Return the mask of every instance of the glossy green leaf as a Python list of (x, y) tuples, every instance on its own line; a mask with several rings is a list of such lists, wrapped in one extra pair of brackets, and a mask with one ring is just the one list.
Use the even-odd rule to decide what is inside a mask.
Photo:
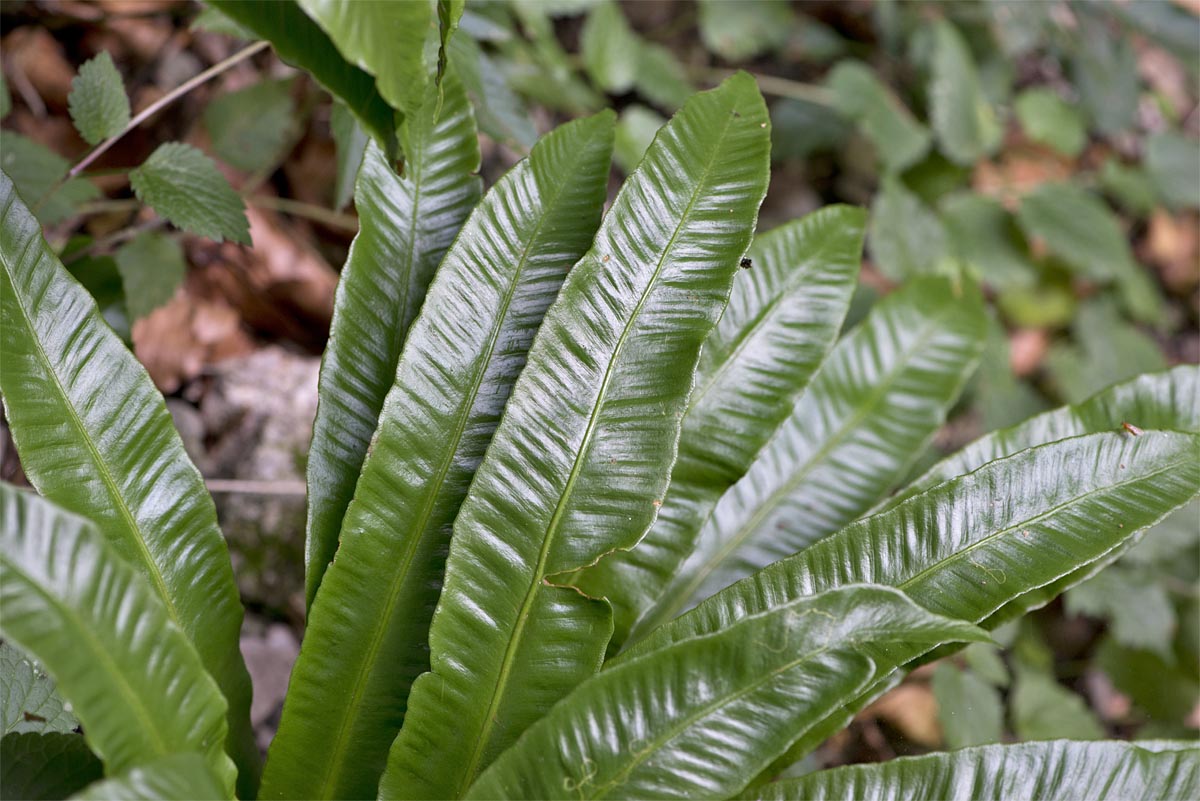
[(1046, 801), (1124, 801), (1135, 798), (1188, 798), (1200, 795), (1200, 749), (1187, 742), (1086, 742), (1056, 741), (970, 748), (951, 753), (902, 758), (876, 764), (846, 766), (772, 784), (748, 796), (761, 801), (819, 801), (866, 797), (883, 801), (1006, 801), (1017, 798), (1034, 798)]
[(316, 81), (349, 109), (386, 152), (395, 153), (396, 137), (392, 110), (379, 92), (372, 75), (355, 66), (342, 57), (328, 35), (293, 2), (282, 2), (275, 0), (207, 0), (210, 4), (237, 23), (270, 42), (281, 60), (310, 72)]
[(218, 801), (227, 797), (201, 756), (195, 753), (179, 753), (131, 769), (123, 774), (94, 784), (72, 798), (76, 801)]
[(264, 781), (262, 797), (291, 798), (313, 792), (318, 797), (357, 798), (375, 795), (390, 743), (399, 731), (411, 682), (428, 669), (427, 632), (438, 594), (452, 524), (534, 335), (570, 266), (587, 250), (602, 213), (611, 155), (614, 114), (606, 113), (558, 128), (484, 197), (447, 254), (405, 344), (342, 529), (341, 544), (317, 594)]
[(921, 160), (929, 150), (931, 139), (930, 133), (877, 77), (871, 69), (860, 62), (847, 60), (839, 63), (830, 73), (827, 83), (834, 96), (834, 105), (842, 114), (858, 123), (867, 137), (872, 141), (886, 169), (890, 171), (904, 170)]
[(973, 58), (961, 33), (948, 21), (940, 20), (933, 25), (933, 44), (929, 93), (932, 124), (941, 150), (954, 162), (968, 166), (995, 151), (1001, 142), (1003, 130), (983, 90)]
[(185, 278), (187, 266), (182, 248), (174, 238), (159, 232), (147, 231), (140, 234), (117, 250), (114, 258), (120, 274), (129, 315), (134, 320), (145, 316), (171, 299)]
[(976, 627), (928, 613), (901, 593), (881, 587), (846, 587), (738, 621), (722, 631), (676, 643), (643, 659), (630, 660), (587, 681), (532, 727), (478, 779), (468, 799), (727, 798), (739, 792), (813, 723), (911, 654), (938, 642), (987, 639)]
[(1076, 157), (1087, 144), (1087, 134), (1084, 122), (1076, 108), (1062, 99), (1054, 90), (1046, 87), (1035, 87), (1021, 92), (1015, 100), (1014, 109), (1027, 136), (1034, 141), (1047, 145), (1067, 157)]
[(42, 733), (25, 732), (6, 734), (0, 741), (0, 799), (64, 799), (102, 777), (104, 765), (88, 748), (82, 735), (75, 733), (51, 732)]
[(130, 183), (138, 198), (175, 225), (185, 230), (219, 241), (226, 239), (246, 245), (251, 244), (244, 202), (232, 188), (212, 160), (191, 145), (177, 142), (170, 142), (159, 146), (144, 163), (129, 173)]
[(938, 429), (977, 363), (985, 337), (979, 293), (969, 288), (956, 289), (947, 280), (929, 279), (914, 283), (877, 304), (864, 323), (835, 347), (788, 417), (745, 474), (719, 500), (696, 535), (694, 548), (653, 610), (639, 625), (640, 634), (725, 586), (842, 528), (867, 510), (901, 478)]
[(941, 200), (939, 209), (951, 244), (959, 259), (971, 267), (975, 275), (987, 285), (1001, 289), (1016, 287), (1031, 287), (1038, 281), (1038, 272), (1013, 218), (999, 201), (980, 194), (960, 192)]
[(346, 3), (339, 0), (297, 0), (298, 4), (327, 34), (345, 59), (375, 77), (375, 85), (384, 99), (405, 117), (412, 115), (425, 101), (427, 85), (433, 80), (440, 44), (439, 28), (435, 0), (407, 0), (403, 2)]
[(0, 134), (0, 166), (16, 186), (16, 190), (27, 206), (38, 204), (38, 219), (48, 226), (59, 222), (75, 213), (79, 204), (99, 197), (100, 193), (95, 185), (84, 179), (74, 179), (67, 181), (55, 191), (55, 184), (66, 175), (70, 165), (66, 160), (43, 145), (9, 130), (3, 130)]
[(599, 667), (612, 628), (608, 606), (561, 584), (559, 575), (588, 565), (615, 549), (632, 547), (651, 524), (664, 493), (700, 346), (725, 305), (738, 263), (748, 245), (767, 182), (769, 135), (766, 107), (750, 75), (738, 74), (714, 90), (694, 96), (663, 129), (637, 171), (625, 182), (588, 253), (572, 270), (540, 330), (491, 445), (455, 523), (445, 583), (430, 634), (432, 672), (419, 678), (410, 697), (410, 714), (392, 750), (381, 790), (386, 797), (451, 797), (460, 795), (483, 768), (548, 708)]
[(917, 276), (935, 274), (943, 271), (949, 251), (946, 231), (939, 219), (917, 195), (908, 190), (898, 178), (889, 175), (884, 181), (880, 191), (873, 200), (869, 240), (869, 248), (873, 262), (883, 274), (894, 281), (900, 282)]
[(699, 0), (699, 27), (702, 40), (708, 49), (728, 61), (742, 61), (778, 48), (785, 43), (795, 23), (794, 14), (785, 0)]
[(971, 473), (986, 464), (1041, 444), (1086, 434), (1119, 431), (1125, 422), (1145, 430), (1158, 429), (1200, 433), (1200, 368), (1194, 365), (1182, 365), (1166, 372), (1144, 375), (1102, 391), (1080, 404), (1051, 410), (1009, 428), (986, 435), (938, 463), (887, 502), (884, 508), (890, 508), (949, 479)]
[(667, 495), (652, 527), (635, 549), (606, 557), (576, 582), (587, 595), (606, 597), (614, 607), (614, 647), (620, 647), (642, 614), (648, 611), (672, 582), (694, 545), (696, 533), (725, 490), (744, 475), (757, 454), (791, 411), (793, 404), (833, 345), (847, 310), (858, 273), (865, 219), (861, 210), (843, 206), (831, 206), (757, 237), (748, 255), (752, 266), (738, 273), (727, 309), (703, 347), (696, 383), (683, 422), (678, 454)]
[(585, 22), (580, 37), (581, 56), (589, 75), (597, 86), (613, 94), (623, 94), (632, 88), (639, 72), (638, 58), (642, 42), (630, 27), (623, 13), (615, 2), (604, 2), (592, 9)]
[(687, 637), (710, 633), (747, 614), (754, 614), (791, 600), (849, 583), (871, 582), (897, 587), (932, 611), (973, 622), (987, 621), (997, 609), (1094, 561), (1200, 492), (1200, 463), (1195, 458), (1200, 435), (1150, 430), (1141, 436), (1112, 433), (1086, 435), (1040, 445), (988, 463), (972, 473), (941, 484), (886, 511), (858, 521), (793, 556), (773, 564), (704, 601), (697, 608), (658, 630), (626, 653), (630, 658)]
[(931, 687), (938, 704), (938, 719), (941, 725), (944, 745), (951, 749), (1000, 742), (1003, 734), (1003, 705), (996, 689), (970, 671), (964, 671), (947, 662), (937, 665), (932, 678)]
[(242, 772), (240, 791), (247, 798), (253, 791), (257, 770), (257, 753), (249, 723), (250, 686), (238, 642), (243, 615), (226, 546), (202, 478), (188, 458), (162, 398), (142, 366), (104, 322), (89, 294), (61, 267), (42, 238), (40, 226), (19, 201), (8, 178), (0, 176), (0, 328), (5, 350), (0, 366), (0, 382), (8, 423), (25, 471), (33, 485), (54, 502), (92, 520), (119, 555), (145, 576), (171, 618), (185, 631), (229, 702), (230, 749)]
[(400, 178), (378, 145), (367, 146), (356, 182), (356, 206), (361, 229), (351, 246), (336, 294), (329, 341), (324, 354), (318, 391), (319, 399), (307, 464), (308, 512), (306, 531), (306, 602), (310, 607), (322, 577), (337, 548), (343, 517), (349, 504), (386, 395), (395, 380), (396, 366), (409, 327), (420, 309), (436, 269), (480, 196), (480, 152), (471, 110), (462, 87), (452, 72), (446, 79), (440, 113), (432, 100), (407, 122), (404, 130), (405, 176)]
[(1200, 208), (1200, 141), (1182, 134), (1168, 131), (1149, 137), (1146, 143), (1145, 162), (1146, 168), (1164, 200), (1174, 208)]
[(203, 113), (203, 122), (212, 142), (213, 152), (224, 162), (242, 171), (251, 172), (268, 169), (277, 165), (287, 154), (285, 149), (295, 142), (297, 131), (296, 104), (292, 95), (293, 79), (263, 80), (239, 90), (221, 95), (207, 105)]
[(72, 121), (82, 137), (90, 144), (95, 145), (121, 131), (130, 120), (130, 106), (121, 77), (107, 51), (103, 51), (80, 67), (78, 75), (72, 80), (72, 88), (68, 98), (69, 110)]
[(232, 792), (237, 770), (222, 749), (226, 738), (225, 701), (182, 631), (175, 625), (145, 579), (121, 558), (89, 523), (40, 498), (0, 484), (0, 631), (40, 658), (83, 725), (88, 744), (111, 772), (120, 772), (165, 755), (187, 751), (199, 751), (219, 776), (226, 795)]
[(12, 732), (29, 732), (40, 733), (51, 732), (70, 733), (80, 724), (72, 713), (66, 710), (61, 696), (56, 692), (54, 680), (38, 664), (9, 642), (0, 641), (0, 734), (6, 735)]

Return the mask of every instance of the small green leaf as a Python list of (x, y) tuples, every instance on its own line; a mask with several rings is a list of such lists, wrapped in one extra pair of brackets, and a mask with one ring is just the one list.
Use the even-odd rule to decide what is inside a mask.
[(351, 112), (341, 102), (335, 102), (332, 108), (330, 127), (336, 148), (336, 176), (333, 194), (333, 209), (338, 210), (344, 209), (350, 202), (354, 194), (356, 177), (363, 159), (368, 137)]
[(1200, 208), (1200, 142), (1181, 133), (1163, 132), (1150, 137), (1146, 143), (1145, 164), (1151, 178), (1164, 200), (1174, 208)]
[(119, 133), (130, 121), (130, 106), (121, 77), (107, 51), (104, 51), (81, 66), (78, 75), (72, 80), (72, 89), (68, 98), (70, 116), (77, 130), (88, 143), (94, 145)]
[(1015, 100), (1015, 111), (1026, 134), (1032, 140), (1046, 145), (1067, 156), (1074, 157), (1082, 151), (1087, 142), (1087, 134), (1084, 122), (1075, 107), (1062, 100), (1054, 90), (1044, 87), (1035, 87), (1022, 92)]
[(1071, 60), (1072, 76), (1083, 107), (1089, 113), (1096, 131), (1111, 136), (1127, 129), (1134, 121), (1140, 89), (1136, 54), (1130, 37), (1115, 37), (1104, 25), (1089, 20), (1080, 28), (1075, 40), (1076, 49)]
[(244, 40), (253, 40), (259, 38), (254, 32), (229, 17), (217, 8), (207, 4), (201, 8), (200, 12), (192, 21), (189, 27), (192, 30), (203, 30), (213, 33), (221, 34)]
[(969, 165), (994, 152), (1000, 143), (1003, 131), (989, 102), (983, 92), (974, 61), (963, 37), (951, 23), (943, 20), (935, 24), (929, 91), (932, 123), (942, 151), (952, 160), (960, 164)]
[(246, 245), (251, 244), (244, 204), (240, 196), (233, 190), (212, 160), (197, 149), (187, 144), (173, 142), (160, 145), (142, 165), (130, 173), (130, 182), (139, 199), (179, 228), (219, 241), (226, 239)]
[(597, 86), (612, 94), (623, 94), (632, 88), (639, 72), (638, 58), (642, 42), (630, 27), (623, 13), (615, 2), (605, 2), (595, 7), (589, 14), (581, 32), (581, 52), (584, 65), (593, 81)]
[(207, 105), (203, 115), (204, 125), (210, 136), (214, 153), (229, 165), (246, 172), (264, 170), (277, 164), (287, 154), (283, 151), (292, 141), (297, 127), (296, 108), (291, 91), (292, 79), (264, 80), (240, 90), (222, 95)]
[(956, 255), (971, 268), (985, 284), (996, 288), (1031, 287), (1037, 282), (1038, 272), (1025, 246), (1021, 233), (1012, 217), (999, 201), (980, 194), (961, 192), (947, 197), (940, 204), (941, 215)]
[(77, 733), (49, 732), (44, 733), (25, 732), (6, 734), (0, 741), (0, 799), (58, 799), (67, 798), (103, 776), (103, 764), (88, 748), (83, 736)]
[[(941, 724), (945, 747), (952, 749), (999, 742), (1003, 734), (1003, 708), (998, 690), (969, 671), (963, 671), (947, 661), (937, 666), (932, 679), (932, 689), (938, 705), (938, 718)], [(969, 647), (987, 646), (977, 643)]]
[(129, 314), (132, 321), (141, 318), (169, 301), (183, 281), (186, 271), (186, 263), (182, 249), (173, 237), (157, 232), (148, 231), (141, 234), (119, 249), (114, 256), (122, 280)]
[(995, 645), (979, 643), (968, 646), (962, 653), (968, 667), (981, 678), (996, 687), (1003, 688), (1009, 686), (1010, 682), (1009, 671), (1000, 654), (999, 648)]
[(1051, 674), (1027, 665), (1017, 664), (1014, 690), (1010, 700), (1013, 729), (1019, 738), (1030, 740), (1048, 740), (1052, 739), (1095, 740), (1103, 737), (1103, 729), (1082, 698), (1058, 683)]
[(1096, 653), (1095, 662), (1111, 679), (1118, 690), (1131, 698), (1136, 705), (1159, 721), (1182, 723), (1200, 700), (1200, 683), (1191, 671), (1150, 651), (1129, 649), (1121, 646), (1111, 637), (1105, 637)]
[(614, 148), (614, 159), (625, 173), (631, 173), (639, 163), (652, 142), (659, 129), (666, 123), (666, 119), (650, 108), (634, 104), (622, 110), (616, 129)]
[(868, 246), (873, 262), (884, 275), (895, 281), (941, 272), (948, 252), (946, 231), (937, 216), (895, 177), (887, 177), (874, 201), (868, 237)]
[(645, 99), (669, 111), (676, 111), (696, 90), (687, 78), (686, 71), (672, 50), (662, 45), (641, 41), (639, 44), (638, 67), (635, 79), (635, 90)]
[(699, 6), (699, 21), (701, 38), (709, 50), (728, 61), (743, 61), (778, 48), (786, 42), (795, 21), (794, 13), (784, 0), (701, 0)]
[(1141, 166), (1125, 165), (1117, 157), (1109, 157), (1100, 169), (1099, 179), (1104, 191), (1126, 210), (1140, 216), (1148, 216), (1158, 204), (1158, 191), (1153, 180)]
[(1153, 651), (1168, 661), (1173, 660), (1171, 646), (1177, 623), (1174, 609), (1164, 587), (1145, 571), (1136, 571), (1117, 564), (1105, 569), (1087, 581), (1069, 590), (1065, 596), (1066, 608), (1069, 614), (1082, 614), (1110, 621), (1110, 633), (1117, 642), (1129, 648)]
[(0, 166), (13, 182), (20, 197), (31, 208), (40, 201), (38, 221), (49, 226), (72, 215), (79, 204), (99, 196), (99, 190), (89, 181), (82, 179), (72, 179), (48, 196), (57, 181), (67, 174), (69, 163), (60, 156), (39, 143), (11, 131), (5, 130), (0, 133)]
[(0, 733), (27, 732), (40, 733), (51, 732), (70, 733), (79, 725), (78, 721), (65, 705), (55, 689), (55, 682), (42, 667), (13, 645), (4, 641), (0, 642)]
[(842, 61), (832, 71), (826, 82), (834, 94), (834, 104), (839, 112), (859, 124), (865, 134), (873, 143), (886, 169), (890, 171), (901, 171), (920, 161), (929, 150), (931, 138), (928, 129), (922, 125), (889, 89), (881, 83), (870, 68), (858, 61)]
[(1072, 328), (1075, 344), (1059, 343), (1052, 347), (1047, 356), (1046, 366), (1063, 399), (1070, 403), (1078, 403), (1111, 384), (1132, 378), (1140, 373), (1161, 370), (1167, 366), (1159, 346), (1153, 339), (1122, 319), (1111, 299), (1100, 297), (1081, 304)]

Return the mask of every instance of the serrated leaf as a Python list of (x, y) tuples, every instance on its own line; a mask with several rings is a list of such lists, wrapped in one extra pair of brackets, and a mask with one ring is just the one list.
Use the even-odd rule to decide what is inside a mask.
[(102, 777), (103, 766), (99, 759), (89, 750), (82, 735), (75, 733), (51, 732), (6, 733), (0, 741), (0, 799), (64, 799)]
[(10, 643), (0, 640), (0, 710), (3, 736), (15, 732), (45, 733), (49, 732), (72, 733), (79, 724), (74, 715), (64, 707), (64, 702), (55, 689), (54, 680), (35, 662)]
[(28, 479), (52, 501), (94, 521), (108, 542), (148, 580), (172, 618), (186, 632), (229, 702), (230, 749), (242, 771), (241, 793), (247, 796), (254, 790), (257, 756), (249, 723), (250, 683), (238, 646), (242, 612), (225, 543), (202, 478), (188, 458), (160, 395), (142, 366), (106, 324), (85, 289), (69, 276), (44, 242), (39, 225), (20, 202), (8, 177), (0, 177), (0, 330), (5, 350), (0, 377), (8, 423)]
[(430, 633), (432, 672), (418, 678), (409, 701), (410, 715), (393, 748), (381, 789), (385, 795), (426, 797), (462, 793), (484, 767), (554, 703), (598, 667), (612, 629), (608, 607), (556, 582), (555, 576), (591, 564), (608, 551), (632, 546), (650, 525), (666, 487), (682, 415), (702, 341), (720, 317), (739, 259), (748, 245), (767, 182), (769, 135), (766, 107), (750, 75), (737, 74), (712, 91), (695, 95), (661, 132), (637, 171), (627, 180), (601, 226), (591, 250), (572, 268), (530, 351), (530, 355), (455, 524), (443, 591)]
[(1026, 135), (1034, 141), (1044, 144), (1069, 157), (1077, 157), (1087, 143), (1087, 133), (1083, 120), (1075, 108), (1059, 97), (1054, 90), (1044, 87), (1035, 87), (1022, 92), (1017, 96), (1014, 106), (1017, 116)]
[(737, 275), (726, 311), (703, 347), (696, 383), (684, 421), (670, 488), (653, 526), (634, 550), (610, 555), (576, 581), (587, 594), (606, 597), (613, 606), (615, 630), (611, 648), (622, 645), (636, 621), (659, 599), (692, 549), (697, 531), (724, 491), (745, 473), (755, 456), (791, 411), (794, 402), (831, 348), (848, 307), (858, 270), (864, 224), (862, 210), (832, 206), (758, 236), (747, 255), (753, 266)]
[(828, 78), (827, 84), (834, 94), (834, 104), (838, 111), (858, 124), (874, 145), (886, 170), (893, 172), (904, 170), (921, 160), (929, 150), (931, 139), (930, 133), (876, 76), (871, 69), (860, 62), (848, 60), (837, 63)]
[[(263, 797), (290, 798), (313, 791), (319, 796), (358, 798), (376, 795), (390, 744), (404, 721), (408, 691), (414, 679), (429, 669), (427, 637), (454, 520), (542, 317), (572, 264), (586, 251), (602, 213), (611, 155), (613, 116), (610, 112), (562, 126), (540, 142), (529, 156), (496, 184), (467, 221), (445, 257), (396, 363), (371, 446), (341, 528), (341, 543), (317, 593), (264, 780)], [(357, 355), (362, 338), (355, 336), (343, 356)]]
[(69, 163), (63, 158), (39, 143), (8, 130), (3, 130), (0, 134), (0, 166), (16, 186), (16, 190), (28, 207), (39, 202), (38, 219), (48, 226), (72, 215), (81, 203), (99, 197), (99, 190), (91, 182), (84, 179), (72, 179), (50, 194), (56, 183), (67, 174)]
[(434, 0), (410, 0), (399, 2), (344, 3), (336, 0), (297, 0), (298, 4), (329, 36), (344, 58), (373, 76), (379, 92), (390, 105), (404, 116), (412, 115), (425, 100), (427, 86), (434, 77), (440, 43), (438, 19)]
[(226, 793), (232, 793), (237, 770), (222, 749), (226, 738), (225, 701), (188, 639), (173, 621), (147, 582), (110, 547), (89, 523), (38, 497), (0, 483), (0, 605), (3, 633), (39, 657), (82, 722), (88, 744), (111, 772), (121, 772), (163, 755), (198, 750), (218, 775)]
[(213, 161), (196, 148), (183, 143), (172, 142), (160, 145), (142, 165), (129, 173), (130, 183), (138, 198), (179, 228), (219, 241), (226, 239), (246, 245), (251, 244), (244, 202), (228, 183)]
[(359, 170), (355, 197), (361, 228), (351, 247), (335, 296), (333, 321), (320, 376), (318, 407), (307, 461), (308, 515), (306, 526), (306, 606), (310, 606), (327, 565), (334, 557), (344, 514), (352, 496), (386, 395), (395, 380), (396, 365), (410, 325), (419, 312), (435, 271), (481, 194), (479, 145), (470, 107), (453, 70), (443, 82), (443, 100), (439, 113), (432, 86), (429, 101), (409, 120), (403, 132), (407, 164), (402, 179), (377, 144), (368, 147)]
[(604, 2), (594, 7), (589, 13), (580, 35), (581, 54), (585, 67), (594, 83), (607, 92), (614, 94), (623, 94), (633, 87), (639, 71), (640, 38), (631, 29), (623, 13), (615, 2)]
[(130, 106), (121, 77), (107, 51), (103, 51), (80, 67), (78, 75), (72, 80), (72, 88), (68, 98), (70, 116), (76, 128), (85, 141), (93, 146), (121, 132), (130, 120)]
[(1145, 165), (1152, 181), (1167, 204), (1174, 208), (1200, 208), (1200, 142), (1181, 133), (1167, 131), (1153, 135), (1146, 141)]
[(901, 281), (918, 276), (934, 274), (942, 271), (948, 252), (946, 231), (937, 217), (918, 197), (907, 189), (897, 177), (887, 177), (873, 202), (868, 244), (873, 262), (883, 274), (894, 281)]
[(811, 725), (911, 654), (940, 641), (984, 639), (984, 634), (970, 625), (931, 615), (899, 592), (881, 587), (849, 587), (799, 601), (740, 621), (719, 632), (679, 642), (644, 659), (629, 660), (588, 680), (548, 713), (490, 767), (468, 793), (467, 798), (727, 798), (739, 792)]
[(739, 480), (720, 499), (703, 520), (692, 549), (652, 611), (638, 623), (639, 635), (721, 588), (842, 528), (867, 510), (901, 478), (938, 429), (974, 369), (983, 346), (984, 331), (980, 296), (973, 290), (956, 290), (945, 280), (929, 279), (914, 283), (877, 304), (862, 325), (836, 345), (781, 426)]
[(930, 117), (940, 148), (953, 162), (968, 166), (993, 153), (1000, 145), (1003, 130), (982, 88), (973, 58), (961, 33), (948, 21), (940, 20), (933, 25), (933, 46), (930, 83), (928, 90), (931, 108)]
[(1123, 801), (1134, 798), (1190, 798), (1200, 793), (1200, 751), (1190, 742), (1080, 742), (1060, 741), (971, 747), (953, 753), (901, 758), (877, 764), (845, 766), (779, 782), (756, 790), (754, 798), (764, 801), (831, 801), (835, 799), (860, 798), (914, 801), (1005, 801), (1016, 798), (1037, 798), (1046, 801)]
[(1031, 287), (1038, 281), (1038, 270), (1026, 248), (1015, 221), (999, 201), (980, 194), (961, 192), (945, 198), (939, 206), (945, 228), (957, 257), (974, 268), (973, 272), (987, 285), (999, 288)]
[(180, 753), (164, 757), (134, 768), (120, 775), (110, 777), (87, 788), (73, 797), (73, 801), (219, 801), (227, 797), (201, 756), (195, 753)]
[(182, 249), (175, 239), (161, 233), (149, 231), (140, 234), (116, 252), (115, 260), (121, 276), (130, 318), (135, 320), (145, 316), (171, 299), (185, 277), (186, 265)]
[(971, 671), (962, 671), (946, 661), (937, 666), (932, 677), (931, 687), (938, 704), (938, 719), (942, 727), (944, 745), (951, 749), (1000, 742), (1003, 734), (1003, 720), (1004, 710), (999, 694), (993, 686), (983, 681)]
[(214, 6), (231, 19), (270, 42), (281, 60), (308, 71), (321, 86), (346, 105), (386, 152), (393, 155), (397, 147), (393, 110), (380, 94), (373, 76), (344, 59), (328, 35), (293, 2), (278, 2), (274, 0), (208, 0), (208, 4)]
[(293, 142), (297, 126), (296, 109), (291, 91), (292, 79), (264, 80), (239, 90), (221, 95), (207, 105), (203, 114), (203, 122), (212, 142), (212, 149), (218, 157), (231, 166), (246, 172), (265, 170), (278, 164), (286, 155), (285, 148)]
[(699, 0), (699, 24), (701, 37), (706, 47), (712, 52), (729, 61), (739, 62), (776, 49), (785, 43), (795, 22), (794, 14), (788, 4), (782, 0)]

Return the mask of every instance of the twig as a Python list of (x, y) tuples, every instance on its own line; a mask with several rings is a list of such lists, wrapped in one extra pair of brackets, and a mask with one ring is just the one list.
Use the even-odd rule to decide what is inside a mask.
[(310, 219), (329, 226), (355, 232), (359, 231), (359, 219), (355, 216), (341, 213), (316, 205), (290, 199), (261, 195), (246, 196), (246, 200), (250, 205), (274, 210), (295, 216)]
[(65, 267), (86, 256), (93, 256), (116, 245), (133, 238), (142, 233), (165, 225), (167, 221), (163, 218), (157, 217), (139, 224), (119, 230), (112, 234), (94, 241), (91, 245), (76, 252), (61, 261)]
[(304, 481), (298, 480), (251, 480), (229, 479), (208, 479), (206, 483), (208, 490), (213, 493), (262, 495), (301, 496), (306, 495), (306, 485)]
[(190, 79), (174, 89), (133, 117), (120, 131), (99, 144), (52, 186), (34, 205), (35, 213), (44, 202), (68, 181), (76, 177), (128, 133), (138, 127), (146, 120), (193, 89), (237, 64), (269, 47), (269, 42), (263, 41), (252, 44)]
[[(762, 92), (775, 96), (801, 100), (827, 106), (832, 106), (834, 101), (832, 92), (825, 87), (815, 84), (805, 83), (767, 74), (751, 73)], [(734, 74), (734, 70), (711, 67), (700, 67), (692, 71), (694, 77), (713, 80), (722, 80)]]

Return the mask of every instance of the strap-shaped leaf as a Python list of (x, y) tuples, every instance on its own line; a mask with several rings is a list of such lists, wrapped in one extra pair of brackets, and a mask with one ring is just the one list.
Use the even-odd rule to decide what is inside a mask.
[(791, 410), (796, 398), (833, 345), (849, 304), (858, 272), (866, 217), (862, 210), (844, 206), (831, 206), (757, 237), (749, 252), (750, 266), (737, 276), (726, 311), (702, 348), (696, 383), (682, 425), (678, 454), (667, 495), (651, 529), (634, 550), (612, 554), (576, 579), (577, 586), (590, 595), (607, 597), (614, 607), (614, 636), (611, 648), (621, 646), (637, 618), (658, 599), (692, 549), (696, 532), (726, 489), (743, 476), (757, 454)]
[(442, 264), (402, 352), (372, 446), (347, 514), (337, 555), (318, 592), (264, 780), (262, 797), (374, 797), (391, 742), (400, 728), (411, 682), (428, 668), (427, 633), (439, 590), (452, 523), (540, 322), (572, 264), (586, 251), (601, 218), (612, 150), (614, 115), (609, 112), (563, 126), (545, 138), (487, 194), (465, 225)]
[(981, 622), (1010, 600), (1072, 572), (1154, 523), (1200, 491), (1199, 435), (1151, 430), (1137, 437), (1124, 433), (1092, 434), (1042, 445), (990, 463), (968, 475), (945, 482), (884, 512), (859, 521), (789, 558), (779, 561), (713, 596), (630, 649), (631, 657), (685, 638), (716, 631), (743, 616), (848, 583), (876, 583), (899, 587), (923, 607), (971, 622)]
[(211, 771), (200, 755), (193, 753), (183, 753), (169, 756), (130, 770), (121, 775), (95, 783), (73, 797), (77, 801), (219, 801), (227, 796), (223, 794)]
[(187, 456), (161, 396), (138, 361), (105, 322), (87, 291), (61, 266), (42, 237), (40, 226), (18, 198), (8, 176), (0, 174), (0, 331), (5, 351), (0, 363), (0, 385), (12, 434), (28, 478), (41, 493), (66, 509), (91, 519), (118, 554), (144, 575), (174, 621), (185, 631), (229, 702), (229, 749), (241, 770), (239, 793), (249, 796), (256, 785), (258, 756), (249, 721), (250, 683), (238, 645), (243, 614), (225, 542), (218, 527), (214, 506), (200, 475)]
[(881, 763), (841, 767), (771, 784), (743, 797), (763, 801), (821, 801), (837, 799), (868, 798), (883, 801), (1001, 801), (1024, 798), (1046, 801), (1126, 801), (1130, 799), (1185, 799), (1200, 796), (1200, 749), (1192, 742), (1149, 741), (1121, 742), (1112, 741), (1082, 742), (1061, 740), (975, 747), (950, 752), (896, 759)]
[(432, 671), (414, 684), (407, 721), (393, 747), (380, 792), (386, 797), (459, 798), (480, 770), (563, 695), (598, 668), (612, 629), (608, 607), (556, 582), (555, 575), (577, 570), (615, 549), (631, 547), (648, 528), (665, 489), (700, 346), (718, 318), (751, 235), (767, 181), (769, 137), (767, 109), (751, 77), (740, 73), (714, 90), (694, 96), (658, 136), (640, 166), (623, 187), (587, 255), (572, 270), (538, 334), (496, 434), (455, 523), (444, 588), (430, 633)]
[(298, 0), (299, 5), (326, 33), (347, 60), (374, 76), (378, 91), (389, 104), (407, 118), (423, 104), (426, 86), (434, 76), (440, 47), (439, 24), (434, 0), (406, 0), (402, 2), (369, 2), (351, 3), (340, 0)]
[(420, 309), (433, 274), (481, 194), (479, 143), (471, 109), (459, 79), (451, 72), (443, 83), (444, 99), (440, 110), (430, 101), (404, 127), (405, 176), (399, 177), (378, 145), (366, 148), (354, 190), (361, 228), (352, 245), (338, 285), (329, 341), (323, 358), (317, 411), (307, 466), (308, 514), (306, 533), (306, 604), (310, 607), (324, 572), (336, 551), (342, 520), (351, 498), (386, 395), (395, 378), (397, 361), (410, 324)]
[(682, 641), (642, 659), (629, 660), (587, 681), (530, 729), (479, 778), (467, 797), (483, 799), (672, 798), (727, 798), (737, 793), (808, 727), (909, 656), (942, 641), (987, 640), (986, 635), (974, 626), (931, 614), (889, 587), (848, 587), (788, 604), (740, 621), (719, 632)]
[(941, 424), (975, 366), (984, 344), (984, 321), (978, 293), (970, 287), (956, 288), (946, 279), (923, 279), (884, 299), (862, 325), (837, 345), (779, 430), (742, 479), (720, 499), (695, 538), (695, 547), (656, 606), (638, 625), (636, 636), (721, 588), (840, 529), (870, 508), (904, 473)]
[(1121, 430), (1124, 422), (1144, 430), (1158, 429), (1200, 433), (1200, 366), (1182, 365), (1168, 371), (1144, 375), (1108, 388), (1075, 406), (1066, 406), (1040, 414), (1014, 426), (988, 434), (939, 462), (888, 501), (882, 508), (887, 509), (946, 480), (972, 472), (987, 463), (1037, 445), (1086, 434)]
[(38, 799), (65, 798), (103, 776), (103, 764), (89, 749), (82, 734), (51, 731), (42, 733), (28, 731), (6, 734), (0, 740), (0, 799)]
[(91, 524), (34, 495), (0, 483), (0, 631), (41, 660), (83, 725), (87, 742), (111, 772), (121, 772), (162, 756), (189, 751), (201, 752), (219, 777), (226, 796), (232, 795), (236, 770), (223, 750), (226, 734), (226, 703), (192, 647), (143, 578), (109, 546)]
[(378, 91), (373, 76), (347, 61), (321, 27), (306, 15), (293, 0), (208, 0), (209, 5), (214, 6), (231, 19), (270, 42), (281, 60), (310, 72), (316, 81), (344, 104), (387, 153), (394, 153), (397, 145), (392, 109)]

